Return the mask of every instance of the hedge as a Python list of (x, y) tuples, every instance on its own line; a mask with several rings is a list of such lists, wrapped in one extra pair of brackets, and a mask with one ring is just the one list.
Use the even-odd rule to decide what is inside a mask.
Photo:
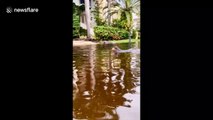
[(103, 40), (116, 40), (127, 39), (128, 37), (128, 31), (126, 31), (126, 30), (114, 27), (104, 26), (98, 26), (94, 27), (94, 34), (95, 32), (96, 39)]

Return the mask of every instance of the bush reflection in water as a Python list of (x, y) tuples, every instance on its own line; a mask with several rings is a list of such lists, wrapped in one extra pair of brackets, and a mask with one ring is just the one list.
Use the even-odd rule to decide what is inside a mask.
[[(131, 115), (131, 112), (128, 112), (128, 109), (131, 108), (131, 102), (134, 101), (134, 95), (137, 94), (139, 95), (140, 90), (138, 90), (140, 85), (140, 54), (128, 53), (122, 53), (116, 56), (111, 50), (112, 46), (93, 45), (91, 46), (81, 46), (73, 48), (73, 118), (78, 119), (88, 119), (92, 120), (99, 119), (111, 119), (116, 120), (121, 119), (121, 115), (117, 112), (117, 108), (121, 106), (125, 109), (126, 112), (121, 114), (127, 114), (132, 119), (136, 120), (137, 115)], [(128, 44), (120, 44), (119, 46), (123, 49), (127, 49)], [(128, 94), (133, 95), (132, 99), (124, 96)], [(138, 107), (140, 104), (138, 102)]]

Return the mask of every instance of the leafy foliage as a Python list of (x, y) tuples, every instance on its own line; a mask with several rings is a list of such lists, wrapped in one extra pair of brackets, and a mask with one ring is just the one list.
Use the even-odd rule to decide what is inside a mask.
[(126, 25), (127, 21), (126, 17), (124, 13), (122, 13), (120, 19), (114, 19), (113, 22), (112, 26), (115, 27), (121, 28), (122, 29), (126, 29), (127, 31), (127, 23)]
[(101, 7), (100, 6), (100, 2), (104, 1), (102, 0), (103, 1), (98, 2), (100, 1), (95, 1), (95, 6), (93, 11), (91, 11), (94, 15), (96, 22), (96, 23), (98, 26), (105, 25), (105, 21), (104, 23), (101, 17), (100, 18), (100, 13)]
[(137, 14), (137, 16), (140, 12), (140, 1), (138, 0), (114, 0), (117, 2), (116, 6), (118, 6), (118, 13), (120, 13), (122, 18), (121, 19), (125, 20), (126, 24), (126, 26), (125, 26), (128, 31), (130, 31), (132, 29), (133, 25), (133, 13)]
[(139, 31), (134, 29), (133, 32), (132, 36), (134, 39), (138, 39), (139, 37)]
[(85, 35), (85, 31), (81, 29), (83, 28), (80, 27), (80, 14), (83, 13), (81, 12), (85, 10), (85, 6), (84, 5), (78, 6), (74, 4), (76, 3), (73, 3), (73, 37), (76, 38), (74, 37), (79, 37), (81, 35)]
[(106, 5), (103, 9), (103, 11), (105, 18), (105, 22), (107, 22), (107, 25), (111, 26), (113, 24), (111, 23), (112, 17), (113, 15), (118, 13), (116, 5), (117, 6), (118, 5), (116, 1), (114, 0), (107, 0), (107, 4)]
[(79, 9), (80, 8), (76, 5), (75, 4), (74, 2), (73, 5), (73, 37), (79, 37), (80, 23)]
[(123, 21), (121, 17), (121, 20), (122, 21), (116, 22), (121, 24), (116, 24), (120, 27), (125, 27), (125, 28), (129, 33), (129, 39), (131, 43), (131, 34), (133, 27), (133, 13), (137, 14), (138, 16), (140, 13), (140, 1), (138, 0), (114, 0), (117, 2), (114, 4), (110, 4), (115, 7), (112, 8), (116, 8), (118, 9), (110, 10), (110, 14), (108, 15), (112, 16), (114, 14), (120, 14), (122, 18), (123, 17), (124, 17)]
[(104, 26), (98, 26), (94, 28), (94, 34), (95, 32), (96, 39), (103, 40), (117, 40), (124, 39), (128, 38), (128, 31), (126, 31), (126, 30), (114, 27)]
[(87, 36), (87, 30), (82, 28), (81, 26), (79, 31), (80, 35), (81, 36)]

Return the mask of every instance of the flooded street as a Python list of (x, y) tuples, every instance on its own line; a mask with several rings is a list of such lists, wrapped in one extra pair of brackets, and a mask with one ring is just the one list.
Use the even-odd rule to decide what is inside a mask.
[[(140, 120), (140, 53), (125, 53), (115, 54), (112, 50), (113, 46), (109, 45), (87, 45), (85, 46), (74, 46), (73, 49), (73, 120)], [(128, 49), (128, 44), (117, 44), (122, 49)], [(134, 48), (140, 48), (139, 43), (133, 45)]]

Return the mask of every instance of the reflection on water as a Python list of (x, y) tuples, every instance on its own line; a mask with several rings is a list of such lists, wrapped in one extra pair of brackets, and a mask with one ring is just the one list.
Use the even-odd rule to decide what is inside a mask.
[[(122, 53), (116, 56), (111, 50), (112, 46), (93, 45), (89, 46), (79, 46), (74, 47), (73, 52), (73, 119), (98, 120), (140, 120), (140, 54), (130, 53)], [(127, 49), (128, 44), (119, 44), (120, 49)], [(138, 44), (134, 46), (139, 47)]]

